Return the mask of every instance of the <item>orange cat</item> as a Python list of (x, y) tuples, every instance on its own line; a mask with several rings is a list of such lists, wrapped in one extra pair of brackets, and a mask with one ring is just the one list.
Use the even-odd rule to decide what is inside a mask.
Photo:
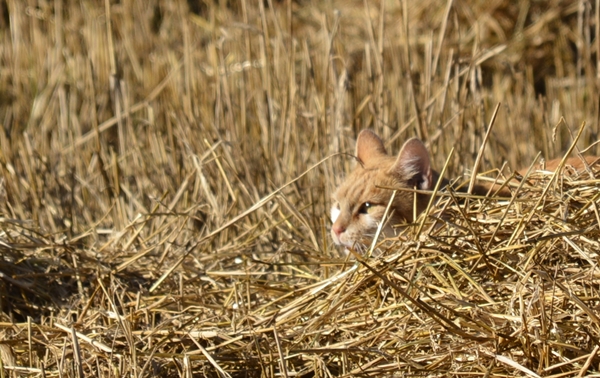
[[(439, 178), (439, 173), (432, 169), (428, 152), (422, 142), (415, 138), (409, 140), (404, 144), (397, 157), (388, 155), (381, 139), (372, 130), (363, 130), (357, 138), (356, 153), (359, 163), (339, 187), (333, 197), (334, 203), (331, 209), (331, 218), (333, 222), (331, 233), (335, 244), (351, 247), (356, 243), (366, 243), (371, 241), (381, 221), (392, 195), (392, 190), (383, 188), (403, 188), (425, 190), (433, 190)], [(383, 229), (384, 234), (390, 236), (394, 235), (393, 225), (404, 223), (413, 219), (415, 201), (413, 191), (397, 191), (389, 213), (389, 219)], [(420, 214), (426, 207), (430, 198), (429, 194), (417, 194), (416, 203), (416, 214)], [(581, 169), (585, 166), (579, 158), (570, 158), (567, 163), (577, 169)], [(475, 185), (473, 194), (484, 195), (488, 193), (489, 186)], [(547, 162), (546, 170), (557, 169), (560, 159)], [(596, 161), (596, 157), (585, 158), (590, 165)], [(499, 194), (503, 196), (509, 196), (511, 192), (507, 190)], [(442, 185), (448, 184), (448, 180), (443, 180)]]

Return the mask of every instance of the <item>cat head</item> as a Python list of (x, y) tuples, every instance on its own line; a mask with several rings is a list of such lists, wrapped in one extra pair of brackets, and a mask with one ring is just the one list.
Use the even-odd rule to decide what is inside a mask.
[[(333, 222), (331, 233), (335, 243), (347, 247), (370, 243), (381, 221), (387, 221), (383, 229), (385, 235), (394, 236), (392, 225), (413, 221), (414, 211), (414, 192), (398, 191), (388, 213), (390, 219), (384, 220), (384, 214), (392, 195), (394, 188), (404, 188), (426, 190), (432, 190), (434, 183), (429, 154), (421, 141), (415, 138), (407, 140), (396, 157), (388, 155), (381, 139), (372, 130), (363, 130), (357, 138), (356, 151), (357, 165), (338, 188), (333, 196), (333, 205), (331, 209), (331, 218)], [(417, 197), (417, 214), (424, 210), (429, 197), (420, 193)]]

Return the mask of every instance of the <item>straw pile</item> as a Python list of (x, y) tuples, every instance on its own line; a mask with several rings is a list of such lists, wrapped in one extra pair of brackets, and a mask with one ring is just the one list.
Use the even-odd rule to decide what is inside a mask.
[[(0, 376), (70, 377), (157, 376), (306, 377), (310, 376), (547, 377), (600, 376), (599, 180), (596, 165), (576, 175), (566, 166), (559, 176), (533, 168), (526, 178), (511, 176), (512, 170), (532, 165), (539, 150), (546, 158), (581, 151), (598, 137), (597, 41), (598, 10), (589, 2), (553, 1), (549, 4), (492, 2), (419, 2), (219, 1), (26, 2), (11, 0), (0, 3), (0, 125)], [(371, 252), (347, 256), (332, 244), (328, 234), (330, 195), (353, 161), (341, 152), (352, 152), (356, 131), (368, 127), (378, 131), (393, 152), (411, 135), (427, 140), (436, 168), (448, 163), (447, 177), (455, 178), (472, 169), (487, 130), (489, 138), (476, 171), (491, 171), (507, 162), (509, 167), (486, 175), (507, 182), (514, 194), (509, 198), (465, 198), (443, 191), (434, 207), (393, 240), (384, 240)], [(599, 154), (595, 145), (586, 153)]]

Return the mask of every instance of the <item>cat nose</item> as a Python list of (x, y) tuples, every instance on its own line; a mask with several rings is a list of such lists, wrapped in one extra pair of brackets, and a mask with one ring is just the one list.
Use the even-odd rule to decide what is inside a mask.
[(346, 230), (346, 228), (340, 225), (333, 224), (335, 225), (332, 226), (332, 230), (337, 237), (339, 238), (342, 233)]

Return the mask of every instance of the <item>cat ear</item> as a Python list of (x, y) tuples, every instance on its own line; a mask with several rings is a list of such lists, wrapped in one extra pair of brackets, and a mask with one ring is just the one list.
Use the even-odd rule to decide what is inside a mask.
[(387, 155), (384, 145), (381, 139), (372, 131), (368, 129), (365, 129), (360, 132), (357, 139), (356, 148), (356, 155), (360, 161), (364, 163), (376, 156)]
[(407, 181), (408, 185), (423, 190), (431, 190), (433, 186), (432, 170), (428, 151), (421, 140), (413, 138), (406, 141), (398, 155), (398, 157), (391, 169), (401, 175), (402, 179)]

